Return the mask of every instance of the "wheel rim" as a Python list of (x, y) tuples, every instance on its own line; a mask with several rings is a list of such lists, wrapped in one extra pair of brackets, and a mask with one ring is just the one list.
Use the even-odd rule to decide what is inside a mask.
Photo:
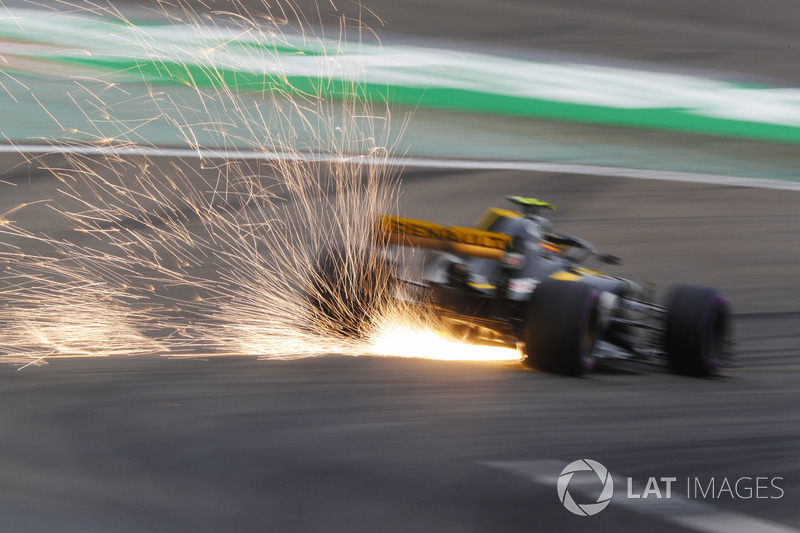
[(584, 313), (580, 342), (580, 360), (583, 371), (589, 371), (594, 368), (596, 360), (594, 354), (597, 337), (597, 303), (599, 298), (598, 294), (593, 292), (591, 297), (587, 302), (587, 307)]
[(704, 320), (705, 328), (705, 337), (703, 345), (702, 359), (705, 369), (709, 372), (713, 373), (721, 368), (723, 359), (725, 354), (728, 332), (727, 307), (728, 299), (720, 295), (715, 295), (709, 302), (706, 307)]

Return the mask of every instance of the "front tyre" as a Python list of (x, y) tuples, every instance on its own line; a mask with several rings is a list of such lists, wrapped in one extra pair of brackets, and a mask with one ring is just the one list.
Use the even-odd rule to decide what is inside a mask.
[(592, 371), (596, 362), (595, 347), (598, 336), (598, 308), (599, 294), (594, 288), (583, 283), (548, 279), (539, 284), (528, 303), (523, 333), (525, 363), (536, 369), (565, 375), (577, 376)]
[(729, 300), (713, 287), (698, 285), (678, 285), (672, 289), (666, 300), (667, 315), (665, 333), (665, 350), (672, 369), (679, 374), (698, 377), (713, 375), (719, 373), (729, 345), (731, 332), (730, 317), (731, 312)]

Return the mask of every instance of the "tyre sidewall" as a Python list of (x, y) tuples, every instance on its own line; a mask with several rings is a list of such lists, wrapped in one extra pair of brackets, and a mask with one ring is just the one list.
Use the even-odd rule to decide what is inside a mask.
[(540, 284), (534, 292), (528, 304), (523, 335), (524, 349), (528, 365), (540, 370), (569, 375), (579, 375), (593, 370), (596, 361), (594, 350), (598, 336), (597, 310), (599, 295), (595, 289), (583, 283), (554, 280), (546, 280)]

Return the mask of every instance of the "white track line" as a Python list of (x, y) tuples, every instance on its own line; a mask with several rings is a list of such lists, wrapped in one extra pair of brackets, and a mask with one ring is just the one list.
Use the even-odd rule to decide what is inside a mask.
[(327, 154), (284, 152), (231, 151), (207, 149), (143, 147), (12, 144), (1, 144), (0, 153), (102, 155), (160, 157), (173, 157), (203, 159), (223, 158), (237, 160), (340, 162), (347, 162), (385, 166), (467, 170), (504, 170), (563, 173), (597, 176), (669, 181), (792, 191), (800, 191), (800, 182), (683, 172), (588, 165), (538, 162), (400, 157), (375, 158), (360, 156), (339, 156)]
[[(700, 500), (690, 500), (675, 492), (671, 499), (628, 499), (627, 494), (627, 478), (613, 473), (614, 491), (609, 508), (624, 508), (641, 514), (652, 515), (666, 522), (704, 533), (798, 533), (799, 530), (773, 522), (720, 508)], [(482, 464), (511, 472), (543, 485), (552, 486), (555, 497), (557, 480), (566, 463), (552, 460), (539, 460), (535, 461), (487, 462)], [(643, 484), (637, 483), (632, 486), (635, 493), (641, 494), (645, 488)], [(575, 489), (580, 492), (582, 487), (576, 484)]]

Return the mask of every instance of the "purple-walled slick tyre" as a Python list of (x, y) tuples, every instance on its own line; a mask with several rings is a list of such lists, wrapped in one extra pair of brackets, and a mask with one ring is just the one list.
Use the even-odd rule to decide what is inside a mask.
[(719, 374), (728, 348), (731, 332), (730, 316), (731, 312), (729, 300), (713, 287), (698, 285), (678, 285), (673, 288), (666, 299), (667, 316), (664, 344), (666, 353), (672, 369), (679, 374), (699, 377)]
[(598, 336), (598, 292), (590, 286), (583, 283), (548, 279), (539, 284), (528, 303), (526, 319), (523, 331), (523, 340), (526, 365), (539, 370), (573, 376), (581, 375), (593, 371), (596, 362), (595, 347)]

